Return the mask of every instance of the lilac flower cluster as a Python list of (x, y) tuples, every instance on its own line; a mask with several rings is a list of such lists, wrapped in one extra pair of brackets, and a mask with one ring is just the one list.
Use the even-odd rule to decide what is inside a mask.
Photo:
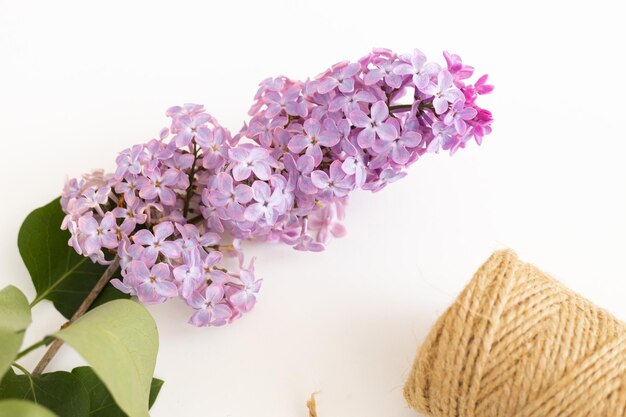
[[(119, 257), (122, 278), (111, 281), (121, 291), (137, 296), (142, 303), (157, 303), (180, 296), (194, 311), (189, 323), (199, 326), (219, 326), (233, 321), (253, 307), (262, 281), (255, 276), (253, 261), (245, 266), (239, 242), (248, 239), (286, 243), (298, 250), (322, 251), (331, 236), (343, 236), (346, 232), (341, 223), (349, 193), (357, 188), (376, 191), (406, 175), (405, 169), (424, 154), (446, 149), (452, 153), (473, 139), (479, 144), (491, 130), (492, 114), (476, 105), (477, 96), (491, 92), (486, 75), (473, 84), (465, 83), (474, 71), (456, 55), (445, 53), (446, 67), (428, 61), (421, 51), (399, 56), (387, 49), (377, 49), (355, 63), (342, 62), (304, 83), (283, 77), (265, 79), (261, 84), (250, 112), (251, 121), (234, 137), (198, 104), (186, 104), (168, 109), (171, 126), (162, 130), (159, 138), (120, 152), (115, 173), (109, 174), (98, 171), (67, 182), (62, 197), (62, 206), (67, 215), (62, 226), (71, 232), (70, 244), (77, 252), (103, 264), (110, 263), (113, 253)], [(240, 266), (235, 273), (222, 266), (224, 255), (236, 255)]]

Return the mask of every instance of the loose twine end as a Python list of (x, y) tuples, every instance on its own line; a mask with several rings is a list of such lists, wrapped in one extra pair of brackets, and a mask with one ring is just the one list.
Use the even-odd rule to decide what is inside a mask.
[(317, 392), (313, 392), (315, 393), (312, 393), (309, 399), (306, 403), (306, 405), (309, 411), (309, 417), (318, 417), (316, 407), (316, 398)]

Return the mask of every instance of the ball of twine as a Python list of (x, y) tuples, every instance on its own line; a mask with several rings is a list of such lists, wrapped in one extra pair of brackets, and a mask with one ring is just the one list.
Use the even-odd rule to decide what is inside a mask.
[(404, 390), (406, 400), (416, 411), (435, 417), (626, 417), (626, 328), (624, 324), (531, 265), (520, 261), (512, 251), (495, 252), (478, 271), (456, 301), (437, 322), (419, 351)]

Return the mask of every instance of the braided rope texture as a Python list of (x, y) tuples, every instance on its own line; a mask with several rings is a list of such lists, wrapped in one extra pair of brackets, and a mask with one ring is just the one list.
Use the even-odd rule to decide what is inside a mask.
[(433, 417), (626, 417), (626, 326), (608, 313), (576, 294), (532, 265), (520, 261), (513, 251), (496, 251), (479, 269), (467, 287), (438, 321), (419, 350), (404, 390), (406, 401), (417, 411)]

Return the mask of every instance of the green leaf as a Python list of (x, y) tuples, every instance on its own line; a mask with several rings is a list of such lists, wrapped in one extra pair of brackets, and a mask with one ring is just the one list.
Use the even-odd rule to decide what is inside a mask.
[(155, 323), (148, 311), (138, 303), (128, 300), (114, 300), (91, 311), (66, 328), (54, 334), (77, 350), (90, 365), (109, 391), (119, 407), (131, 417), (148, 417), (149, 394), (158, 348), (158, 335)]
[(13, 286), (8, 286), (0, 291), (0, 379), (14, 360), (22, 344), (25, 330), (31, 322), (31, 312), (26, 298), (22, 292), (17, 288)]
[(88, 415), (90, 406), (89, 395), (78, 378), (70, 373), (61, 371), (37, 375), (17, 375), (11, 368), (0, 383), (0, 399), (24, 399), (32, 401), (45, 407), (62, 417), (84, 417)]
[[(74, 313), (106, 269), (106, 266), (93, 263), (89, 258), (78, 254), (67, 244), (71, 234), (66, 230), (60, 229), (64, 215), (58, 198), (50, 203), (35, 210), (27, 216), (20, 229), (18, 237), (18, 247), (22, 258), (30, 274), (37, 293), (36, 299), (32, 302), (31, 306), (36, 304), (43, 299), (47, 299), (53, 302), (56, 309), (69, 319)], [(114, 299), (130, 297), (108, 284), (95, 301), (92, 308)]]
[[(126, 417), (126, 415), (116, 404), (107, 389), (95, 373), (92, 368), (86, 366), (74, 368), (72, 372), (82, 383), (89, 394), (91, 407), (89, 417)], [(149, 408), (151, 407), (156, 399), (163, 384), (163, 381), (153, 377), (150, 389)]]
[(15, 400), (6, 400), (0, 401), (0, 416), (21, 417), (57, 417), (55, 414), (43, 407), (31, 402), (22, 400)]
[(164, 381), (160, 379), (154, 378), (153, 378), (151, 383), (149, 399), (149, 408), (152, 408), (156, 400), (164, 383)]

